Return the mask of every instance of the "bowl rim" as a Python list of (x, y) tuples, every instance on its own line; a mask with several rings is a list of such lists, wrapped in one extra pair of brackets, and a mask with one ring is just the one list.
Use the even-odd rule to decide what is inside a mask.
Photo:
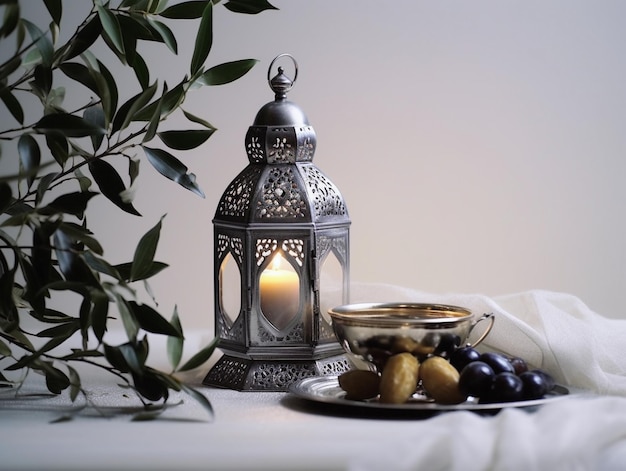
[(424, 303), (404, 302), (368, 303), (358, 303), (346, 304), (334, 307), (327, 311), (333, 321), (343, 324), (377, 327), (386, 327), (419, 326), (435, 324), (455, 324), (471, 320), (474, 316), (470, 309), (454, 305), (435, 303)]

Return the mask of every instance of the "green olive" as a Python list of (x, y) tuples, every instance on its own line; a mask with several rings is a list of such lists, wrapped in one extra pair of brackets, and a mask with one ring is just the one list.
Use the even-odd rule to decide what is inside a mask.
[(380, 403), (401, 404), (407, 401), (412, 395), (416, 391), (420, 366), (416, 357), (407, 352), (394, 355), (389, 358), (382, 372), (380, 386)]
[(427, 393), (438, 403), (445, 404), (456, 404), (464, 401), (466, 398), (459, 390), (458, 386), (460, 374), (447, 360), (439, 356), (432, 356), (425, 360), (421, 365), (420, 370), (420, 374), (422, 385)]
[(346, 393), (346, 399), (363, 400), (375, 397), (379, 394), (380, 377), (376, 372), (365, 370), (351, 370), (340, 375), (338, 379), (339, 385)]

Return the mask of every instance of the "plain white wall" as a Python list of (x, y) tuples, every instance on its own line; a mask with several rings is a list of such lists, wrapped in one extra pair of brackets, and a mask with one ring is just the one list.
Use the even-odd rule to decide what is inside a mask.
[[(300, 77), (288, 97), (302, 107), (317, 132), (318, 144), (315, 162), (341, 189), (351, 215), (351, 280), (390, 283), (436, 293), (461, 292), (495, 295), (534, 289), (570, 292), (607, 317), (626, 318), (626, 216), (624, 211), (626, 166), (626, 54), (626, 2), (601, 0), (457, 0), (376, 2), (367, 0), (273, 1), (281, 10), (250, 16), (232, 14), (220, 5), (216, 6), (214, 46), (207, 65), (244, 58), (258, 58), (261, 62), (241, 80), (226, 86), (201, 89), (193, 93), (184, 108), (211, 121), (219, 130), (202, 148), (179, 156), (195, 172), (207, 198), (203, 200), (159, 176), (145, 161), (135, 203), (144, 218), (128, 217), (104, 200), (93, 202), (91, 224), (108, 247), (108, 258), (115, 262), (129, 261), (138, 238), (166, 213), (158, 258), (171, 266), (151, 282), (163, 312), (169, 315), (176, 303), (185, 328), (213, 329), (212, 218), (223, 189), (247, 165), (243, 139), (259, 108), (274, 98), (266, 83), (267, 68), (274, 56), (287, 51), (297, 58)], [(181, 50), (177, 59), (159, 48), (150, 53), (150, 66), (171, 85), (185, 73), (193, 44), (192, 27), (175, 28)], [(168, 126), (175, 129), (188, 126), (184, 120), (173, 120)]]

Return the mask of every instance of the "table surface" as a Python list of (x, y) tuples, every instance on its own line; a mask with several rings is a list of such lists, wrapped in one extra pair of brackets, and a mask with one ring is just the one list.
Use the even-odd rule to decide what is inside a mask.
[[(209, 398), (214, 408), (213, 418), (195, 401), (181, 394), (173, 394), (171, 403), (184, 402), (166, 411), (157, 421), (132, 421), (131, 413), (106, 419), (92, 409), (85, 410), (68, 421), (57, 421), (73, 412), (71, 404), (66, 396), (44, 397), (38, 394), (46, 390), (41, 377), (32, 375), (18, 397), (5, 391), (0, 394), (0, 470), (144, 469), (157, 470), (188, 469), (253, 470), (348, 469), (356, 470), (379, 469), (486, 469), (506, 462), (508, 469), (516, 469), (515, 460), (519, 459), (519, 469), (542, 469), (543, 463), (552, 465), (571, 455), (574, 462), (587, 465), (575, 469), (620, 469), (626, 457), (626, 414), (620, 414), (613, 436), (604, 438), (601, 446), (581, 447), (580, 443), (615, 419), (614, 410), (626, 411), (626, 398), (576, 395), (545, 405), (533, 412), (510, 408), (489, 416), (463, 411), (441, 413), (433, 416), (379, 412), (318, 404), (288, 393), (266, 392), (242, 392), (201, 386), (201, 379), (207, 371), (201, 370), (187, 380)], [(105, 375), (83, 378), (90, 386), (94, 400), (105, 412), (120, 409), (131, 411), (137, 404), (136, 399), (117, 386), (114, 379)], [(503, 452), (514, 444), (520, 444), (523, 455), (511, 453), (508, 461)], [(551, 437), (554, 446), (544, 447), (539, 437)], [(575, 429), (588, 431), (569, 437)], [(468, 464), (466, 456), (469, 452), (472, 462)], [(590, 424), (590, 413), (596, 426)]]

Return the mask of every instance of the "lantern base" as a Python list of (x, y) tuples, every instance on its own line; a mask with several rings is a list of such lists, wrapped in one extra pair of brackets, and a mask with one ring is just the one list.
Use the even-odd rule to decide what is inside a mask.
[(354, 368), (354, 364), (346, 355), (342, 354), (314, 360), (290, 360), (286, 359), (266, 360), (256, 360), (231, 356), (224, 354), (210, 371), (203, 381), (204, 385), (244, 391), (288, 391), (290, 385), (306, 377), (315, 376), (340, 375), (342, 373)]

